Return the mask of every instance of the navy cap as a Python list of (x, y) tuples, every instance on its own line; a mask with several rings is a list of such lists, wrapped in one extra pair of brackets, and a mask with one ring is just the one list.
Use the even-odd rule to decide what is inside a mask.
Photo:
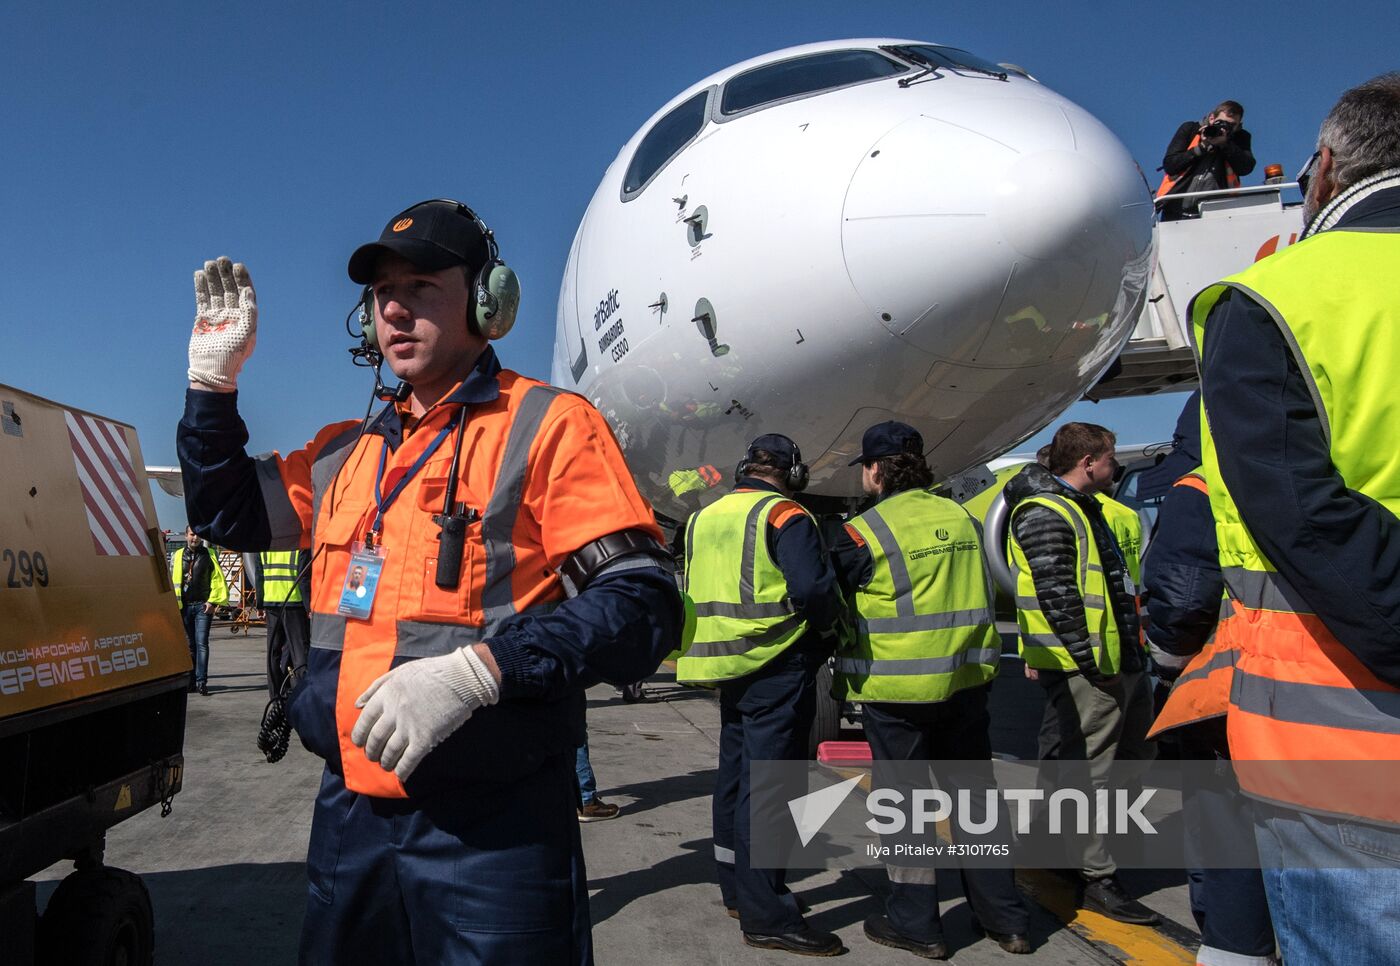
[(794, 465), (801, 461), (800, 451), (794, 441), (782, 434), (765, 434), (754, 439), (749, 447), (749, 453), (759, 450), (767, 451), (788, 465)]
[(490, 246), (481, 223), (465, 205), (448, 200), (434, 200), (415, 205), (392, 217), (383, 230), (378, 241), (360, 246), (351, 256), (348, 266), (349, 278), (357, 284), (367, 285), (372, 282), (377, 262), (385, 252), (399, 255), (421, 270), (435, 271), (462, 264), (478, 270), (490, 257)]
[(923, 455), (923, 441), (919, 432), (909, 425), (896, 421), (887, 421), (873, 426), (866, 430), (863, 436), (861, 453), (847, 465), (854, 466), (859, 464), (872, 462), (881, 458), (902, 454)]

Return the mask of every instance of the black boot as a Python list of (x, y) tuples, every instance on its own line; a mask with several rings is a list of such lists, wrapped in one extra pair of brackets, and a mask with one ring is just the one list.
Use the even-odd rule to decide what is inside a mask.
[(1024, 932), (1004, 933), (987, 929), (974, 919), (972, 925), (974, 932), (997, 943), (1005, 951), (1012, 954), (1030, 954), (1033, 950), (1029, 934)]
[(878, 944), (907, 951), (926, 959), (944, 960), (949, 957), (949, 949), (943, 941), (923, 942), (901, 934), (896, 930), (885, 915), (876, 914), (868, 917), (864, 923), (864, 932), (867, 938)]
[(745, 943), (753, 947), (779, 950), (808, 956), (829, 957), (841, 954), (845, 949), (839, 937), (832, 933), (820, 932), (804, 924), (788, 932), (776, 934), (753, 933), (747, 932), (743, 934)]
[(1160, 916), (1144, 905), (1128, 896), (1114, 874), (1105, 877), (1086, 881), (1084, 890), (1082, 907), (1121, 922), (1140, 925), (1157, 925), (1160, 921)]

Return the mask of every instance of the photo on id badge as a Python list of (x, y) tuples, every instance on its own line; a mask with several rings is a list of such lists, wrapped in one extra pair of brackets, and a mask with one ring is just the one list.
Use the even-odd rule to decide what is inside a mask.
[(382, 552), (376, 553), (359, 550), (352, 554), (337, 611), (341, 615), (368, 620), (384, 563)]

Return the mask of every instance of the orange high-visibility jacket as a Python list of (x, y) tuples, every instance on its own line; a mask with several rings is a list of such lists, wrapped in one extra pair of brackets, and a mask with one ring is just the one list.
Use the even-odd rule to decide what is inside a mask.
[[(349, 735), (360, 712), (353, 702), (377, 678), (402, 660), (440, 655), (490, 637), (513, 617), (551, 611), (566, 595), (557, 571), (573, 552), (610, 533), (637, 528), (662, 541), (651, 508), (637, 490), (608, 425), (586, 400), (507, 370), (479, 371), (425, 414), (402, 439), (388, 410), (362, 433), (358, 421), (328, 425), (303, 451), (259, 458), (259, 479), (275, 543), (316, 547), (311, 584), (311, 658), (306, 679), (293, 701), (292, 718), (309, 745), (308, 732), (325, 736), (319, 752), (335, 765), (336, 750), (348, 789), (380, 797), (407, 797), (403, 784), (352, 744)], [(470, 511), (459, 586), (452, 590), (436, 586), (439, 526), (432, 518), (442, 512), (454, 443), (450, 433), (384, 514), (379, 543), (386, 551), (372, 612), (366, 621), (336, 614), (355, 543), (364, 542), (376, 515), (376, 480), (383, 454), (382, 492), (386, 494), (464, 406), (466, 418), (455, 498)], [(479, 712), (426, 759), (420, 773), (442, 769), (442, 755), (502, 781), (539, 766), (538, 757), (573, 746), (560, 721), (525, 702), (505, 702)]]

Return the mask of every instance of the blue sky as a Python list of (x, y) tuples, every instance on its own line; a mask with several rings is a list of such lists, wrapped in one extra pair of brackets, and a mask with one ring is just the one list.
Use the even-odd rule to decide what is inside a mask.
[[(762, 4), (366, 3), (118, 4), (10, 2), (0, 7), (0, 242), (0, 382), (135, 424), (148, 464), (172, 463), (193, 310), (191, 275), (204, 259), (225, 253), (250, 265), (261, 308), (257, 350), (239, 384), (253, 452), (299, 447), (323, 424), (362, 413), (370, 386), (366, 372), (350, 368), (342, 322), (357, 295), (344, 270), (350, 250), (376, 236), (388, 216), (418, 199), (446, 195), (468, 202), (490, 222), (524, 287), (521, 321), (499, 348), (508, 366), (547, 379), (558, 285), (571, 237), (604, 169), (643, 121), (678, 90), (725, 65), (784, 46), (842, 37), (901, 36), (958, 45), (994, 61), (1014, 61), (1104, 120), (1150, 174), (1176, 126), (1228, 97), (1244, 103), (1260, 166), (1279, 161), (1291, 175), (1311, 153), (1318, 123), (1342, 89), (1395, 67), (1400, 4), (1358, 1), (1337, 10), (1347, 21), (1324, 22), (1320, 4), (1222, 4), (1196, 9), (1120, 3), (823, 2)], [(1183, 396), (1075, 406), (1073, 415), (1111, 425), (1126, 442), (1167, 438)], [(162, 525), (182, 526), (183, 506), (158, 494)]]

